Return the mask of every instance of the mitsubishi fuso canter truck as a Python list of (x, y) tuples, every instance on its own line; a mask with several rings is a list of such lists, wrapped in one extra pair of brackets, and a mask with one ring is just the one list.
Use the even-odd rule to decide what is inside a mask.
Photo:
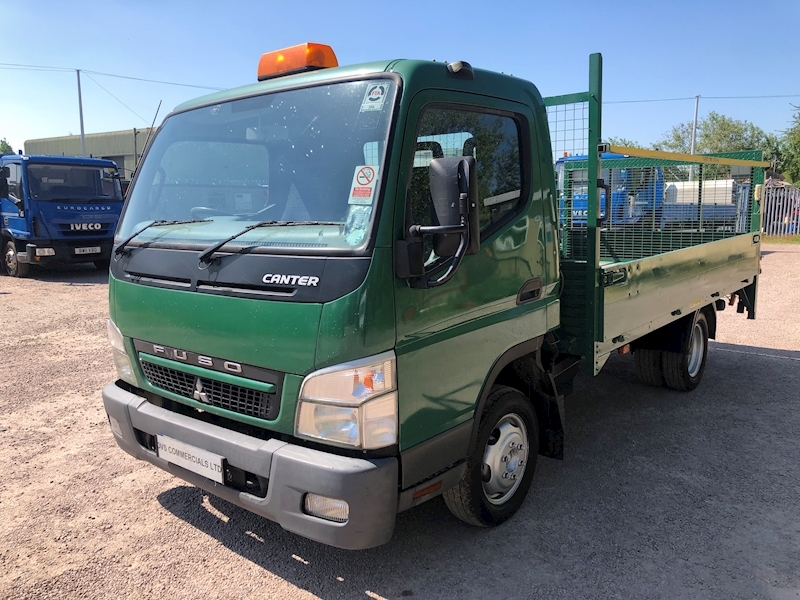
[[(564, 398), (577, 374), (597, 375), (612, 352), (630, 355), (642, 383), (691, 392), (702, 380), (719, 312), (729, 306), (755, 319), (760, 256), (760, 198), (766, 165), (759, 151), (718, 155), (679, 155), (602, 144), (602, 56), (591, 55), (588, 91), (543, 98), (532, 82), (459, 63), (392, 60), (340, 67), (329, 46), (305, 44), (262, 55), (256, 83), (183, 103), (164, 120), (137, 170), (116, 232), (110, 272), (108, 333), (118, 376), (102, 393), (113, 437), (124, 451), (298, 534), (339, 548), (364, 549), (388, 542), (398, 513), (440, 495), (457, 518), (478, 526), (497, 526), (514, 515), (529, 491), (539, 456), (564, 457)], [(644, 188), (658, 178), (662, 192), (673, 184), (698, 191), (685, 204), (694, 216), (665, 228), (657, 210), (666, 202)], [(610, 153), (641, 218), (631, 219), (600, 202), (612, 198), (611, 181), (603, 180), (603, 156)], [(731, 181), (734, 220), (704, 220), (705, 181)]]

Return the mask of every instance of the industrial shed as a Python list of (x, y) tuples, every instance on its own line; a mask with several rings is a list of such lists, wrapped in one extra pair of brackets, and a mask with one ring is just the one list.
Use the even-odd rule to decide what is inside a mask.
[[(124, 179), (130, 179), (138, 161), (141, 156), (151, 128), (135, 129), (101, 133), (85, 134), (86, 153), (93, 157), (114, 160), (118, 167)], [(57, 137), (28, 140), (24, 143), (24, 154), (32, 155), (81, 156), (81, 139), (79, 135)]]

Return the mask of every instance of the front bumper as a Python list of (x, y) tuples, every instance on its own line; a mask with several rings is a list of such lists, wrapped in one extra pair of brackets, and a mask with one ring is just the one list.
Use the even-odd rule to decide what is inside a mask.
[[(122, 435), (113, 434), (121, 448), (138, 459), (145, 460), (215, 495), (254, 513), (276, 522), (287, 530), (326, 544), (347, 549), (364, 549), (387, 543), (392, 535), (398, 503), (398, 462), (396, 458), (368, 460), (345, 457), (303, 447), (275, 439), (262, 440), (182, 415), (151, 404), (145, 398), (126, 391), (112, 383), (105, 387), (102, 393), (106, 413), (120, 423)], [(266, 496), (262, 498), (218, 483), (168, 462), (138, 442), (134, 429), (152, 435), (162, 434), (225, 457), (229, 464), (269, 480)], [(303, 513), (304, 496), (307, 492), (343, 500), (349, 504), (349, 520), (345, 523), (336, 523)]]
[[(109, 239), (98, 240), (94, 239), (83, 239), (81, 240), (72, 240), (68, 242), (58, 241), (46, 241), (30, 242), (26, 244), (25, 252), (18, 252), (18, 260), (23, 263), (34, 264), (70, 264), (110, 260), (113, 245), (113, 241)], [(56, 253), (51, 256), (36, 256), (36, 248), (52, 248)], [(76, 248), (95, 248), (100, 247), (100, 253), (76, 254)]]

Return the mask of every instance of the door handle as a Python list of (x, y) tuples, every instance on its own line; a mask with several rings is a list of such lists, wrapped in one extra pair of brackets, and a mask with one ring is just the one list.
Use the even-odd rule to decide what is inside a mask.
[(516, 302), (519, 305), (536, 300), (541, 296), (542, 284), (541, 278), (534, 278), (527, 281), (521, 286), (518, 292)]

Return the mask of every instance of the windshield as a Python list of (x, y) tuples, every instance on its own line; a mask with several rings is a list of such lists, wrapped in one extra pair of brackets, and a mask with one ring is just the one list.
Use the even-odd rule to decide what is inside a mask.
[(165, 246), (195, 244), (204, 247), (221, 241), (260, 221), (277, 221), (277, 226), (252, 229), (229, 243), (230, 247), (287, 247), (321, 249), (351, 249), (366, 243), (374, 215), (396, 84), (386, 79), (340, 83), (261, 95), (192, 110), (168, 118), (154, 139), (133, 186), (117, 235), (121, 240), (153, 220), (182, 221), (200, 219), (206, 222), (146, 229), (136, 240)]
[(86, 200), (123, 201), (122, 192), (116, 168), (110, 167), (95, 167), (57, 164), (36, 164), (27, 164), (27, 180), (29, 192), (31, 197), (40, 201)]

